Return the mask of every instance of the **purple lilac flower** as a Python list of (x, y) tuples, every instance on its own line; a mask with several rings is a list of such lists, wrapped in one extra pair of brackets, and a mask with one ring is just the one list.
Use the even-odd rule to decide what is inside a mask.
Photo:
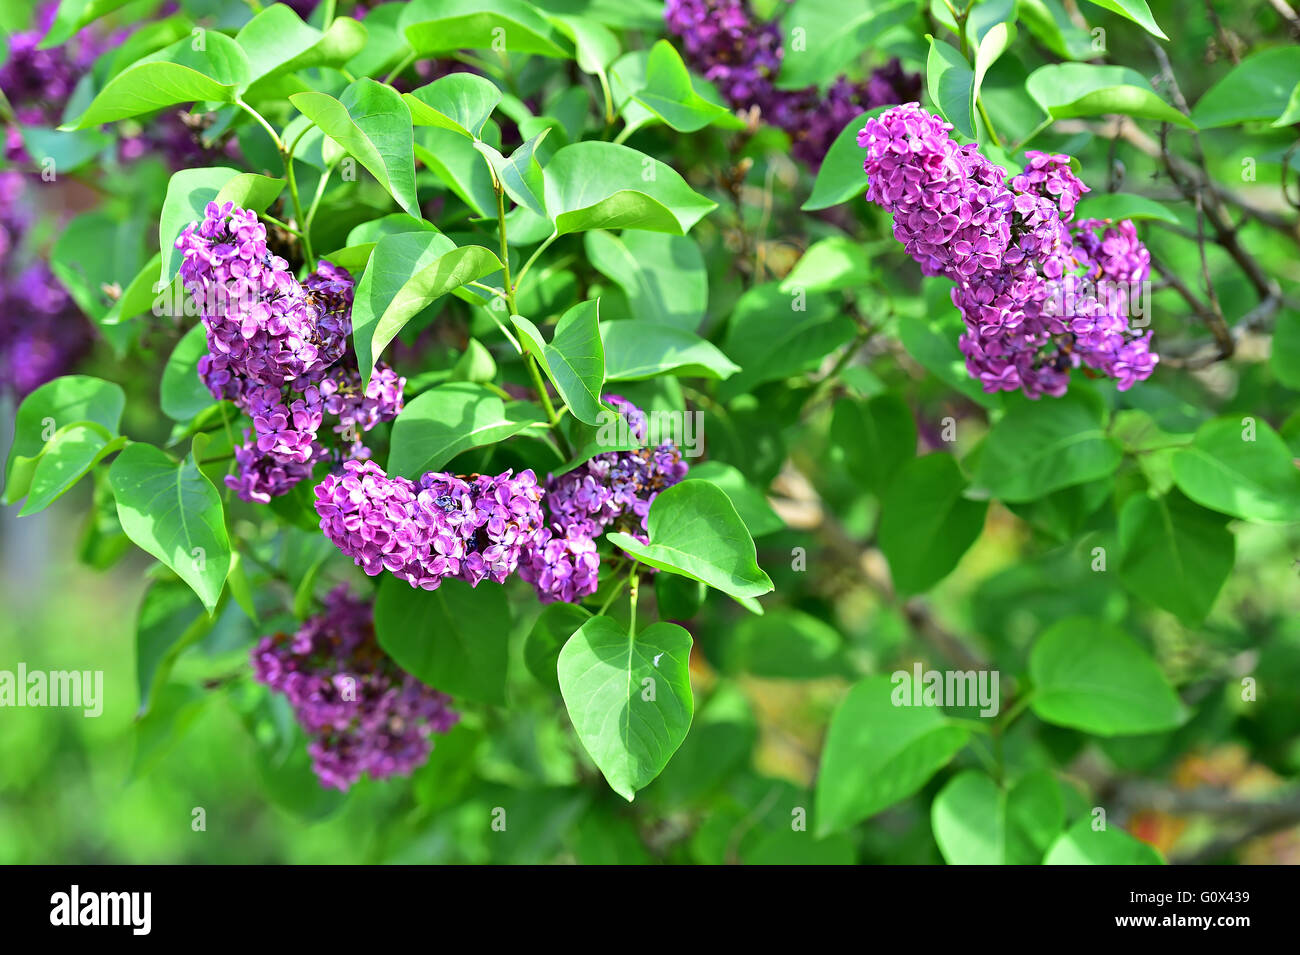
[(745, 0), (667, 0), (664, 15), (669, 31), (680, 39), (686, 61), (716, 86), (730, 105), (741, 110), (757, 107), (764, 120), (786, 131), (792, 139), (792, 155), (811, 166), (819, 166), (833, 140), (856, 115), (879, 106), (916, 100), (920, 94), (920, 75), (905, 73), (897, 59), (878, 69), (864, 82), (855, 82), (841, 75), (824, 92), (815, 87), (793, 90), (778, 90), (773, 82), (783, 58), (780, 30), (775, 23), (756, 21)]
[(561, 535), (547, 526), (538, 530), (531, 541), (519, 566), (520, 578), (533, 585), (541, 603), (551, 603), (557, 601), (575, 603), (597, 591), (600, 561), (595, 542), (576, 525), (571, 525)]
[(290, 271), (285, 260), (268, 252), (265, 227), (253, 211), (236, 208), (231, 201), (220, 206), (210, 201), (202, 221), (188, 226), (175, 243), (183, 255), (180, 273), (185, 286), (198, 303), (211, 354), (223, 356), (231, 373), (259, 384), (278, 386), (294, 381), (321, 366), (316, 319), (318, 312)]
[(1075, 203), (1086, 189), (1069, 168), (1068, 157), (1030, 152), (1027, 170), (1007, 184), (1005, 171), (982, 156), (975, 144), (957, 145), (949, 136), (951, 125), (910, 103), (868, 120), (857, 140), (867, 150), (868, 198), (894, 214), (894, 234), (927, 275), (946, 276), (956, 284), (951, 295), (967, 326), (959, 342), (970, 372), (988, 392), (1022, 389), (1029, 398), (1065, 393), (1071, 368), (1083, 366), (1115, 380), (1122, 391), (1150, 375), (1158, 358), (1150, 352), (1150, 333), (1140, 334), (1129, 327), (1120, 295), (1096, 291), (1096, 279), (1143, 281), (1149, 261), (1130, 222), (1096, 235), (1093, 222), (1070, 228)]
[(542, 524), (541, 491), (532, 470), (463, 478), (443, 472), (425, 473), (417, 484), (399, 476), (390, 477), (373, 462), (347, 461), (342, 474), (330, 474), (314, 489), (323, 533), (371, 577), (386, 570), (415, 587), (434, 591), (445, 578), (460, 579), (474, 586), (488, 578), (500, 584), (518, 567), (522, 549)]
[(373, 370), (369, 384), (362, 390), (360, 373), (355, 367), (337, 365), (329, 369), (319, 383), (319, 390), (323, 398), (325, 411), (338, 419), (333, 429), (337, 433), (355, 437), (373, 428), (376, 424), (396, 418), (403, 408), (403, 392), (406, 380), (385, 363), (379, 361)]
[(323, 786), (345, 791), (364, 774), (376, 779), (408, 775), (427, 760), (432, 748), (431, 734), (448, 732), (459, 719), (448, 697), (401, 670), (379, 647), (374, 635), (372, 604), (351, 597), (343, 585), (328, 594), (323, 613), (305, 620), (295, 635), (279, 633), (263, 638), (250, 653), (255, 679), (288, 699), (297, 720), (310, 739), (309, 749), (314, 771)]
[[(689, 468), (675, 444), (668, 440), (654, 447), (598, 454), (577, 468), (549, 480), (545, 500), (550, 519), (527, 543), (520, 566), (520, 576), (534, 586), (541, 602), (576, 601), (596, 591), (599, 559), (594, 540), (610, 526), (648, 543), (647, 523), (650, 506), (660, 491), (683, 480)], [(643, 443), (649, 437), (645, 413), (621, 397), (610, 395), (605, 400), (622, 415), (632, 436)]]

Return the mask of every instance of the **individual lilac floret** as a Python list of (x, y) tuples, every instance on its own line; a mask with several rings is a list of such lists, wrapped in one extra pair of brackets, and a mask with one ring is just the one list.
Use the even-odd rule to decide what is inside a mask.
[(374, 779), (408, 775), (426, 761), (433, 747), (431, 735), (449, 731), (459, 719), (448, 697), (401, 670), (379, 646), (374, 635), (372, 604), (350, 597), (344, 585), (327, 595), (324, 612), (306, 620), (294, 635), (279, 633), (263, 638), (250, 653), (255, 678), (275, 692), (284, 694), (308, 738), (314, 771), (323, 786), (345, 791), (365, 773)]
[(1029, 152), (1027, 170), (1007, 184), (1004, 170), (983, 158), (975, 144), (957, 145), (949, 136), (951, 125), (911, 103), (868, 120), (857, 140), (868, 153), (864, 165), (869, 178), (867, 198), (893, 214), (895, 236), (926, 274), (953, 280), (952, 299), (967, 326), (958, 343), (970, 372), (988, 392), (1021, 389), (1029, 398), (1065, 393), (1071, 368), (1083, 366), (1115, 379), (1121, 391), (1150, 376), (1158, 359), (1150, 351), (1150, 333), (1138, 334), (1127, 321), (1129, 290), (1115, 291), (1114, 282), (1143, 282), (1149, 260), (1130, 222), (1097, 236), (1094, 223), (1081, 223), (1073, 234), (1069, 226), (1077, 200), (1086, 188), (1071, 171), (1068, 157)]
[(545, 604), (560, 601), (575, 603), (597, 591), (600, 561), (596, 544), (576, 526), (571, 525), (565, 534), (559, 536), (547, 526), (538, 530), (526, 551), (519, 567), (520, 578), (534, 585), (540, 601)]

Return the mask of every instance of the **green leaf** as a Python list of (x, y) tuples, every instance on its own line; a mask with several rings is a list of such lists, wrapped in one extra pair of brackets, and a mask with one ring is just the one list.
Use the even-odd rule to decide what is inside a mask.
[(84, 129), (151, 112), (178, 103), (201, 102), (231, 103), (249, 80), (250, 67), (243, 49), (233, 40), (214, 30), (204, 31), (204, 49), (196, 50), (194, 38), (186, 37), (163, 49), (139, 60), (113, 77), (95, 97), (79, 118), (60, 126), (62, 130)]
[(1207, 129), (1253, 121), (1274, 121), (1289, 109), (1292, 92), (1300, 81), (1300, 46), (1283, 46), (1259, 52), (1247, 57), (1201, 96), (1192, 111), (1192, 119), (1198, 127)]
[(981, 771), (966, 770), (953, 778), (935, 798), (931, 808), (932, 829), (945, 861), (953, 865), (1036, 865), (1041, 863), (1046, 850), (1060, 833), (1064, 823), (1064, 806), (1059, 787), (1048, 772), (1031, 774), (1007, 792)]
[(689, 474), (694, 479), (705, 480), (718, 486), (725, 492), (744, 522), (752, 537), (756, 538), (785, 529), (786, 525), (769, 503), (763, 492), (750, 483), (739, 469), (723, 462), (714, 460), (692, 466)]
[(1274, 375), (1281, 384), (1293, 390), (1300, 390), (1300, 311), (1283, 309), (1277, 320), (1273, 335), (1270, 365)]
[[(960, 319), (952, 312), (951, 301), (946, 301), (947, 311), (938, 314), (931, 312), (927, 318), (901, 318), (898, 323), (899, 338), (909, 355), (947, 385), (973, 401), (987, 408), (999, 408), (1003, 399), (998, 395), (984, 392), (978, 380), (971, 377), (957, 342), (957, 334), (952, 324), (960, 325)], [(940, 322), (934, 320), (942, 315)]]
[(1017, 13), (1021, 23), (1052, 52), (1061, 58), (1073, 60), (1088, 60), (1104, 54), (1106, 50), (1102, 38), (1095, 38), (1085, 29), (1076, 24), (1062, 5), (1061, 0), (1017, 0)]
[(152, 309), (157, 297), (163, 290), (154, 291), (159, 284), (161, 261), (161, 253), (155, 253), (147, 263), (141, 268), (109, 310), (100, 320), (99, 324), (106, 326), (118, 325)]
[(832, 80), (865, 50), (871, 48), (880, 34), (914, 16), (917, 6), (915, 0), (880, 0), (848, 6), (840, 0), (795, 0), (779, 21), (784, 37), (784, 54), (777, 82), (782, 89), (796, 89), (811, 85), (823, 85)]
[(712, 344), (684, 328), (627, 320), (605, 323), (601, 328), (605, 360), (605, 381), (638, 380), (668, 374), (684, 377), (724, 379), (741, 370)]
[(274, 4), (265, 8), (244, 25), (234, 39), (245, 52), (249, 65), (247, 83), (251, 84), (266, 77), (324, 65), (342, 65), (361, 50), (366, 40), (366, 28), (355, 20), (344, 16), (333, 20), (327, 33), (305, 24), (293, 9), (283, 4)]
[[(1016, 37), (1017, 31), (1013, 22), (999, 22), (990, 25), (979, 39), (974, 41), (976, 48), (972, 93), (972, 105), (979, 101), (983, 82), (988, 71), (1009, 47)], [(968, 25), (968, 33), (973, 31), (975, 26), (973, 22)]]
[(634, 319), (695, 331), (699, 326), (708, 304), (708, 278), (703, 257), (695, 240), (688, 236), (633, 230), (617, 234), (595, 229), (584, 234), (584, 247), (587, 258), (595, 269), (617, 284), (627, 298), (629, 311)]
[(1177, 225), (1179, 221), (1178, 217), (1163, 204), (1140, 195), (1121, 193), (1102, 193), (1086, 198), (1076, 206), (1075, 221), (1098, 219), (1118, 222), (1130, 220), (1155, 219)]
[(420, 214), (416, 191), (411, 112), (401, 95), (391, 87), (367, 78), (360, 78), (349, 85), (338, 100), (322, 92), (308, 91), (289, 96), (290, 101), (336, 143), (357, 159), (394, 198), (405, 211), (418, 218)]
[(1165, 861), (1154, 848), (1136, 839), (1122, 829), (1106, 828), (1094, 831), (1091, 818), (1082, 818), (1056, 839), (1042, 862), (1047, 865), (1162, 865)]
[(159, 246), (162, 258), (161, 282), (169, 284), (177, 274), (182, 260), (181, 251), (175, 248), (176, 240), (188, 225), (203, 218), (208, 203), (230, 201), (243, 208), (261, 212), (276, 198), (283, 184), (282, 180), (246, 173), (227, 167), (182, 169), (173, 174), (169, 181), (159, 221)]
[(159, 580), (151, 583), (146, 591), (137, 615), (135, 637), (137, 686), (140, 702), (137, 719), (150, 712), (155, 694), (168, 682), (174, 662), (185, 649), (202, 639), (211, 629), (215, 620), (185, 584), (172, 580)]
[(612, 788), (629, 801), (659, 774), (687, 735), (693, 715), (693, 700), (689, 676), (690, 634), (678, 625), (657, 622), (634, 636), (610, 618), (601, 616), (590, 619), (567, 641), (558, 658), (558, 677), (562, 696), (579, 739)]
[(725, 492), (713, 484), (703, 480), (686, 480), (660, 493), (651, 505), (648, 521), (650, 543), (646, 546), (625, 533), (607, 533), (607, 540), (637, 559), (653, 567), (703, 582), (736, 598), (751, 598), (773, 591), (773, 583), (757, 564), (755, 547), (748, 530)]
[(579, 303), (566, 311), (557, 324), (550, 343), (546, 342), (537, 328), (527, 319), (517, 315), (511, 317), (525, 347), (536, 359), (570, 409), (575, 418), (587, 424), (600, 425), (604, 409), (600, 397), (605, 375), (605, 359), (598, 319), (598, 300)]
[(128, 446), (116, 459), (109, 472), (123, 529), (133, 542), (168, 566), (195, 591), (210, 613), (214, 610), (230, 567), (231, 553), (220, 495), (198, 467), (193, 454), (178, 464), (152, 445), (139, 443)]
[(866, 195), (867, 179), (863, 169), (864, 153), (857, 143), (857, 134), (865, 126), (866, 120), (885, 111), (889, 107), (880, 107), (861, 114), (847, 124), (831, 144), (816, 176), (812, 193), (801, 207), (805, 211), (814, 211), (838, 205), (851, 199)]
[(968, 731), (947, 718), (938, 707), (894, 705), (894, 679), (882, 674), (854, 684), (832, 716), (817, 778), (815, 797), (816, 833), (820, 836), (843, 830), (914, 794), (967, 743)]
[(125, 5), (130, 0), (61, 0), (49, 29), (38, 45), (38, 49), (48, 49), (62, 45), (75, 36), (81, 28)]
[(43, 510), (69, 490), (104, 458), (125, 446), (127, 439), (122, 436), (115, 436), (96, 422), (85, 421), (60, 429), (46, 445), (36, 462), (26, 500), (18, 516), (26, 516)]
[(824, 292), (861, 286), (871, 270), (871, 250), (862, 243), (844, 236), (834, 235), (817, 241), (807, 249), (779, 286), (783, 292), (790, 293), (801, 289), (807, 292)]
[(751, 391), (760, 384), (795, 376), (818, 367), (830, 353), (850, 340), (857, 327), (828, 296), (796, 290), (785, 294), (775, 282), (749, 289), (733, 307), (722, 349), (741, 369), (718, 390), (724, 401)]
[(1119, 516), (1120, 579), (1131, 592), (1176, 615), (1185, 626), (1194, 627), (1203, 622), (1232, 569), (1235, 553), (1235, 537), (1226, 529), (1226, 517), (1200, 507), (1176, 492), (1157, 498), (1135, 493), (1126, 503)]
[(405, 213), (393, 213), (369, 221), (355, 228), (348, 234), (347, 245), (326, 255), (324, 259), (355, 274), (361, 274), (367, 266), (372, 251), (379, 240), (387, 236), (413, 232), (440, 232), (432, 223), (417, 219)]
[(1146, 0), (1090, 0), (1093, 4), (1114, 12), (1141, 26), (1150, 33), (1160, 39), (1168, 41), (1168, 38), (1156, 23)]
[(954, 126), (956, 131), (969, 139), (975, 139), (974, 101), (975, 75), (964, 57), (950, 44), (927, 35), (930, 44), (927, 62), (927, 93), (943, 117)]
[(835, 403), (830, 434), (835, 453), (841, 456), (851, 477), (863, 487), (879, 494), (885, 490), (901, 468), (916, 455), (917, 431), (911, 410), (903, 399), (894, 393), (884, 393), (864, 403), (847, 397)]
[(1126, 67), (1077, 63), (1048, 64), (1032, 72), (1025, 83), (1028, 93), (1053, 119), (1092, 116), (1114, 113), (1172, 123), (1188, 128), (1195, 128), (1193, 121), (1159, 97), (1143, 75)]
[[(496, 198), (491, 169), (473, 143), (458, 133), (442, 128), (429, 126), (420, 128), (414, 147), (416, 157), (478, 216), (496, 219)], [(499, 145), (499, 132), (494, 123), (489, 122), (483, 131), (493, 144)], [(510, 236), (518, 243), (522, 241), (516, 229), (510, 229)]]
[(160, 393), (160, 405), (164, 414), (176, 421), (186, 422), (214, 403), (215, 399), (197, 372), (199, 358), (208, 353), (206, 331), (201, 323), (191, 328), (180, 340), (169, 357), (163, 370)]
[(392, 426), (388, 473), (415, 478), (427, 471), (438, 470), (463, 451), (496, 443), (546, 421), (539, 411), (531, 402), (506, 403), (494, 393), (480, 385), (464, 382), (456, 382), (442, 385), (421, 393), (407, 404)]
[(493, 83), (484, 77), (471, 73), (452, 73), (402, 96), (410, 108), (413, 122), (417, 125), (438, 127), (453, 131), (471, 140), (479, 140), (485, 124), (502, 99), (502, 91)]
[(376, 244), (356, 289), (352, 316), (354, 345), (364, 381), (368, 382), (372, 368), (381, 353), (407, 323), (438, 298), (466, 284), (501, 270), (502, 264), (492, 252), (479, 246), (456, 247), (450, 239), (438, 232), (411, 232), (382, 237)]
[(525, 640), (524, 649), (525, 664), (529, 671), (540, 684), (551, 690), (559, 691), (557, 668), (559, 655), (564, 645), (575, 632), (594, 615), (577, 604), (557, 602), (545, 606)]
[(658, 40), (650, 50), (646, 63), (644, 86), (633, 92), (634, 99), (672, 128), (681, 132), (694, 132), (711, 124), (735, 128), (744, 126), (726, 107), (706, 99), (695, 90), (689, 71), (676, 50), (665, 40)]
[(1222, 418), (1206, 422), (1198, 429), (1191, 445), (1176, 452), (1172, 461), (1174, 481), (1182, 492), (1198, 504), (1244, 520), (1266, 523), (1286, 523), (1300, 520), (1300, 474), (1285, 443), (1265, 421), (1246, 417), (1240, 422)]
[[(98, 210), (79, 214), (69, 222), (49, 253), (49, 262), (52, 270), (79, 308), (97, 324), (102, 325), (115, 304), (104, 288), (128, 283), (143, 261), (142, 222), (136, 219), (120, 219), (110, 212)], [(112, 342), (108, 329), (102, 329)]]
[(585, 141), (559, 148), (546, 167), (545, 204), (560, 235), (595, 229), (635, 229), (683, 235), (717, 204), (694, 192), (674, 169), (629, 147), (598, 141)]
[(98, 425), (110, 436), (117, 435), (126, 395), (118, 385), (90, 376), (75, 375), (56, 378), (38, 387), (24, 399), (17, 412), (12, 443), (8, 453), (3, 504), (11, 504), (28, 495), (35, 471), (48, 444), (60, 430), (89, 422)]
[(1186, 717), (1183, 706), (1155, 661), (1132, 639), (1104, 620), (1076, 617), (1058, 621), (1039, 637), (1029, 657), (1029, 668), (1033, 686), (1031, 708), (1044, 721), (1101, 736), (1129, 735), (1170, 730), (1180, 725)]
[[(40, 126), (24, 125), (20, 129), (24, 148), (35, 164), (39, 164), (43, 171), (47, 168), (56, 175), (74, 171), (92, 161), (114, 140), (96, 128), (66, 132)], [(4, 107), (0, 107), (1, 115)]]
[(520, 0), (412, 0), (401, 14), (399, 24), (413, 50), (419, 55), (446, 53), (462, 49), (503, 50), (513, 56), (530, 53), (555, 58), (572, 58), (568, 40), (531, 5)]
[(746, 672), (759, 677), (789, 680), (814, 679), (841, 674), (843, 670), (842, 652), (843, 638), (836, 629), (817, 617), (793, 609), (780, 608), (762, 616), (750, 616), (743, 620), (730, 636), (723, 654), (728, 670)]
[(457, 580), (445, 580), (432, 592), (411, 587), (408, 583), (386, 575), (379, 588), (374, 611), (375, 629), (379, 643), (400, 666), (430, 686), (456, 697), (481, 703), (504, 704), (508, 638), (511, 627), (510, 607), (497, 586), (487, 584), (476, 588)]
[(1118, 440), (1104, 432), (1104, 410), (1094, 396), (1074, 388), (1063, 397), (1009, 402), (1009, 410), (993, 427), (983, 445), (972, 484), (1002, 501), (1017, 502), (1033, 500), (1065, 487), (1097, 480), (1115, 472), (1123, 453)]
[(544, 173), (533, 155), (537, 147), (550, 131), (548, 126), (521, 145), (507, 158), (493, 146), (482, 142), (475, 142), (474, 147), (486, 158), (503, 190), (515, 203), (527, 209), (538, 217), (547, 218), (542, 196), (544, 189)]
[(951, 454), (937, 453), (910, 461), (899, 469), (882, 499), (878, 536), (881, 549), (888, 561), (895, 588), (903, 595), (923, 593), (952, 571), (982, 531), (988, 502), (968, 500), (963, 496), (967, 483)]

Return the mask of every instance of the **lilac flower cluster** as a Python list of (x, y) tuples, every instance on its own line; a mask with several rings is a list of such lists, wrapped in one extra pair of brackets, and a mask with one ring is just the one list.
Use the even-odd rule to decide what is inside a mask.
[[(549, 480), (545, 502), (551, 518), (550, 524), (538, 531), (525, 554), (520, 577), (533, 584), (543, 604), (561, 600), (571, 603), (596, 591), (599, 559), (593, 539), (610, 527), (648, 543), (647, 524), (650, 505), (660, 491), (681, 481), (689, 468), (675, 444), (667, 440), (657, 446), (598, 454), (577, 468)], [(632, 435), (642, 443), (648, 439), (646, 416), (640, 409), (618, 396), (606, 396), (606, 400), (625, 420)]]
[[(203, 220), (188, 227), (175, 243), (184, 255), (179, 274), (197, 303), (207, 335), (209, 353), (200, 359), (198, 372), (215, 398), (231, 400), (253, 420), (253, 432), (235, 452), (239, 472), (226, 481), (245, 500), (266, 503), (311, 475), (312, 465), (324, 459), (364, 459), (370, 455), (359, 436), (380, 422), (394, 419), (402, 408), (405, 379), (380, 362), (364, 390), (354, 354), (348, 351), (354, 282), (347, 271), (325, 262), (301, 284), (288, 270), (288, 263), (267, 250), (265, 227), (251, 211), (212, 202), (207, 206)], [(345, 439), (342, 447), (331, 450), (319, 439), (327, 413), (336, 420), (331, 430)]]
[(13, 170), (0, 171), (0, 348), (0, 394), (7, 393), (18, 401), (47, 381), (67, 373), (91, 350), (94, 330), (44, 260), (36, 257), (29, 246), (33, 214), (23, 200), (33, 178)]
[(522, 552), (542, 523), (541, 490), (531, 470), (465, 478), (443, 472), (427, 472), (417, 483), (399, 476), (390, 477), (374, 462), (347, 461), (341, 473), (329, 473), (314, 489), (323, 533), (371, 577), (386, 571), (418, 588), (436, 590), (445, 578), (456, 578), (474, 586), (488, 578), (500, 584), (519, 567)]
[(1114, 226), (1092, 220), (1071, 225), (1076, 203), (1087, 187), (1071, 172), (1068, 156), (1028, 152), (1029, 166), (1007, 184), (1005, 171), (982, 156), (974, 143), (959, 147), (949, 136), (951, 125), (910, 103), (868, 120), (857, 140), (867, 150), (868, 198), (894, 214), (894, 234), (927, 275), (945, 276), (957, 283), (951, 295), (967, 326), (959, 342), (969, 370), (988, 392), (1022, 389), (1029, 398), (1065, 393), (1071, 369), (1080, 366), (1116, 380), (1121, 391), (1150, 376), (1158, 359), (1150, 350), (1150, 335), (1131, 328), (1126, 314), (1131, 287), (1147, 279), (1150, 259), (1130, 221)]
[(839, 76), (824, 93), (815, 86), (797, 90), (778, 90), (773, 82), (782, 61), (781, 32), (775, 23), (756, 21), (745, 0), (666, 0), (664, 16), (669, 30), (681, 40), (686, 61), (716, 86), (733, 107), (747, 109), (756, 106), (764, 119), (791, 135), (793, 156), (811, 166), (819, 166), (827, 150), (848, 122), (864, 111), (890, 104), (914, 101), (920, 97), (920, 76), (905, 73), (897, 59), (876, 71), (863, 83)]
[(285, 694), (298, 722), (310, 738), (309, 751), (315, 773), (323, 786), (345, 791), (364, 774), (376, 779), (408, 775), (427, 760), (432, 748), (431, 734), (448, 732), (460, 718), (450, 707), (451, 699), (401, 670), (382, 650), (374, 637), (372, 604), (351, 597), (343, 585), (327, 595), (324, 612), (306, 620), (294, 635), (279, 633), (263, 638), (250, 653), (255, 678), (273, 691)]

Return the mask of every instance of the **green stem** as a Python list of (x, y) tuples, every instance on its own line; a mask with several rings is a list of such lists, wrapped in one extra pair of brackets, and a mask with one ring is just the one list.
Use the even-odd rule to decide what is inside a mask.
[(630, 588), (630, 597), (629, 638), (634, 638), (636, 633), (637, 610), (639, 587), (639, 578), (636, 573), (637, 567), (636, 563), (634, 562), (629, 578)]
[(624, 129), (618, 134), (613, 141), (614, 144), (623, 144), (637, 128), (630, 125), (625, 125)]
[(603, 603), (597, 612), (597, 616), (603, 616), (614, 601), (624, 591), (631, 578), (630, 576), (619, 581), (617, 585), (611, 592), (609, 596)]
[(264, 212), (259, 214), (262, 219), (292, 234), (301, 238), (302, 234), (300, 230), (267, 213)]
[(280, 154), (284, 154), (284, 143), (269, 122), (256, 110), (248, 104), (241, 97), (236, 97), (235, 104), (246, 112), (258, 122), (270, 136)]
[(332, 169), (327, 169), (322, 172), (318, 182), (317, 188), (307, 212), (303, 227), (304, 238), (309, 233), (323, 195), (332, 173)]
[(519, 272), (516, 279), (516, 286), (522, 287), (523, 280), (526, 275), (540, 255), (558, 238), (558, 232), (556, 232), (541, 242), (537, 248), (525, 263)]
[(997, 135), (991, 120), (981, 99), (977, 99), (976, 105), (994, 146), (1001, 148), (1001, 143)]
[[(285, 171), (295, 215), (295, 219), (300, 225), (304, 225), (305, 221), (291, 155), (285, 153), (284, 160)], [(308, 271), (314, 270), (316, 266), (315, 258), (309, 236), (305, 229), (300, 234), (301, 242)]]
[(414, 62), (417, 55), (413, 52), (402, 59), (382, 81), (385, 84), (391, 84), (392, 80)]
[(1009, 147), (1009, 151), (1013, 153), (1017, 152), (1022, 149), (1025, 145), (1052, 124), (1052, 118), (1048, 117), (1032, 130), (1020, 141)]

